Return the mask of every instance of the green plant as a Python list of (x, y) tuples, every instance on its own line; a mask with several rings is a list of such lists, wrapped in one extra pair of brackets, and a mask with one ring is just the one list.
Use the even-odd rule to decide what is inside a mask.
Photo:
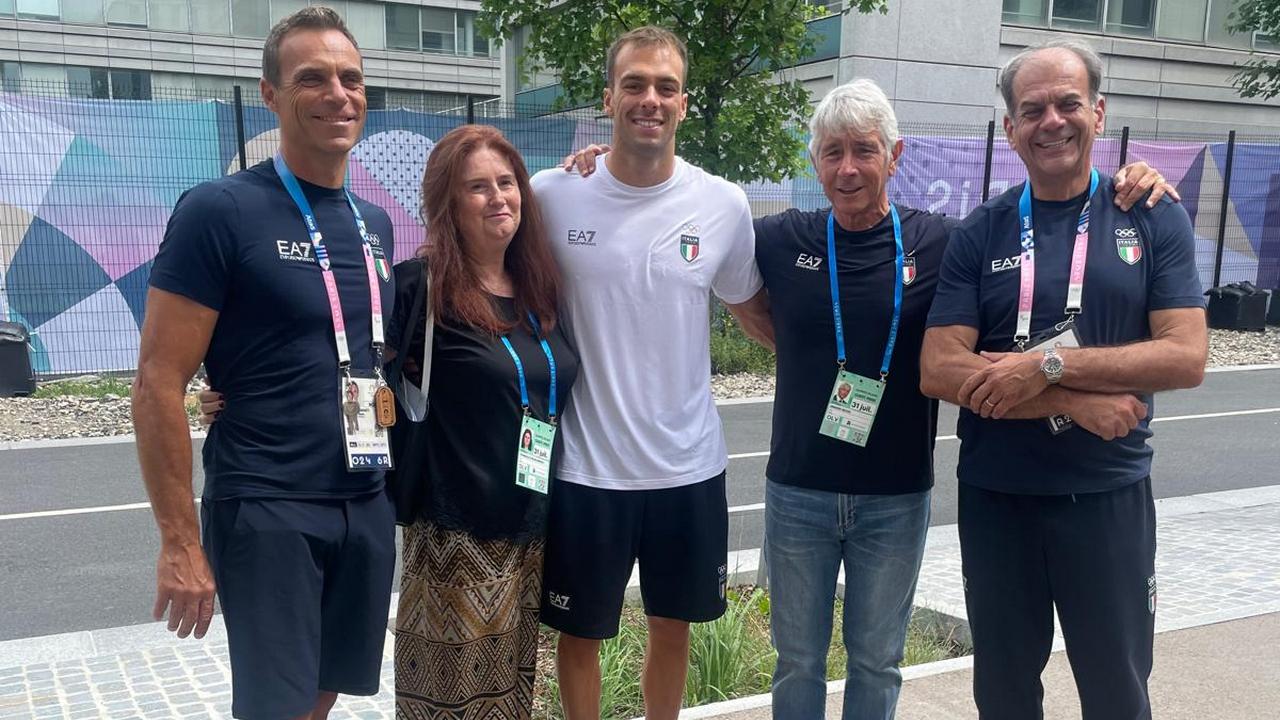
[(773, 375), (775, 367), (775, 358), (773, 353), (749, 338), (736, 320), (722, 304), (716, 301), (712, 309), (710, 336), (711, 370), (713, 374), (751, 373)]
[(37, 398), (81, 397), (85, 398), (128, 397), (131, 393), (131, 385), (127, 380), (114, 377), (79, 377), (41, 383), (32, 396)]
[[(482, 0), (478, 26), (491, 41), (520, 35), (520, 70), (527, 79), (541, 72), (555, 72), (563, 92), (557, 106), (600, 101), (604, 89), (606, 52), (613, 39), (627, 30), (651, 23), (668, 28), (684, 39), (688, 50), (688, 117), (679, 127), (677, 140), (680, 156), (730, 181), (777, 180), (803, 172), (807, 164), (803, 139), (790, 125), (808, 117), (810, 94), (800, 79), (776, 71), (793, 67), (811, 57), (816, 44), (807, 22), (823, 14), (816, 3), (799, 0), (599, 0), (592, 2), (553, 0)], [(853, 0), (848, 7), (859, 12), (887, 12), (888, 0)]]
[(765, 592), (757, 589), (745, 594), (731, 591), (725, 615), (713, 622), (693, 625), (691, 630), (689, 671), (686, 682), (685, 703), (692, 706), (721, 701), (742, 695), (767, 691), (776, 655), (769, 643), (767, 628), (751, 621)]

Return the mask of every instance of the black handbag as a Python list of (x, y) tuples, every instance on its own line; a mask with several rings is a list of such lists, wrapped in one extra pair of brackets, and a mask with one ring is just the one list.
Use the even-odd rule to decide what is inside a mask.
[(412, 303), (399, 334), (403, 339), (395, 357), (385, 372), (396, 398), (397, 421), (388, 431), (393, 464), (393, 468), (384, 474), (387, 491), (395, 506), (396, 524), (409, 526), (421, 516), (429, 497), (429, 479), (427, 475), (427, 452), (426, 412), (429, 408), (429, 399), (421, 416), (416, 419), (407, 406), (409, 393), (419, 392), (403, 375), (403, 367), (420, 325), (424, 335), (424, 355), (422, 366), (421, 394), (428, 397), (428, 387), (430, 380), (434, 320), (429, 309), (424, 310), (429, 289), (429, 274), (426, 263), (415, 258), (398, 264), (395, 268), (397, 284), (404, 282), (416, 285)]

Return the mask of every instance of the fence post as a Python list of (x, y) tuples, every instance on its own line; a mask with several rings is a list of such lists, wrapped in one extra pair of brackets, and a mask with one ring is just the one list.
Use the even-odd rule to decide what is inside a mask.
[(1117, 168), (1121, 168), (1125, 166), (1127, 162), (1127, 156), (1129, 140), (1130, 127), (1126, 125), (1123, 127), (1122, 132), (1118, 165)]
[(982, 189), (982, 203), (988, 202), (989, 198), (992, 166), (995, 124), (995, 120), (989, 120), (987, 130), (986, 148)]
[[(1214, 266), (1213, 287), (1219, 287), (1221, 283), (1221, 272), (1224, 252), (1225, 238), (1225, 229), (1229, 206), (1231, 181), (1236, 131), (1231, 129), (1228, 138), (1227, 151), (1218, 232), (1218, 241)], [(1212, 161), (1211, 151), (1208, 160)]]
[(236, 121), (237, 142), (239, 151), (239, 164), (241, 170), (245, 170), (247, 166), (245, 132), (242, 93), (240, 85), (235, 85), (233, 89), (234, 93), (234, 106)]
[(475, 102), (474, 97), (470, 94), (466, 94), (466, 101), (467, 111), (466, 115), (468, 124), (475, 124)]

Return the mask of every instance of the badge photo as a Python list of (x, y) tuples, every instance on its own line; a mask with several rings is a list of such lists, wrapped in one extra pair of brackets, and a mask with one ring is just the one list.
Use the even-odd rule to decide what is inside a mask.
[(1114, 231), (1117, 251), (1120, 258), (1129, 265), (1134, 265), (1140, 261), (1143, 255), (1141, 241), (1135, 228), (1118, 228)]

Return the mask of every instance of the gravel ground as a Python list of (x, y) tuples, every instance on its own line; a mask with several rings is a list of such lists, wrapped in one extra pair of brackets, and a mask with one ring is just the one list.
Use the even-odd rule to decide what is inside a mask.
[[(132, 425), (128, 398), (108, 395), (101, 398), (82, 397), (36, 398), (0, 398), (0, 441), (111, 436), (132, 433)], [(1209, 367), (1280, 363), (1280, 327), (1269, 327), (1265, 333), (1212, 330), (1210, 336)], [(712, 377), (713, 394), (719, 399), (767, 396), (773, 394), (774, 382), (771, 375), (738, 374)], [(193, 422), (192, 430), (200, 430), (199, 426)]]

